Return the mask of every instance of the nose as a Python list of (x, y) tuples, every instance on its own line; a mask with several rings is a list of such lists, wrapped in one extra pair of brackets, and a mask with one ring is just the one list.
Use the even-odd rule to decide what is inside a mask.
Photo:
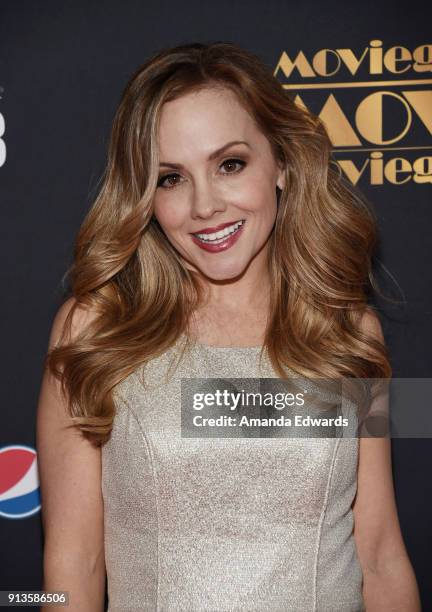
[(215, 212), (222, 212), (226, 209), (227, 205), (220, 193), (218, 193), (215, 187), (208, 179), (205, 178), (199, 181), (195, 181), (191, 197), (191, 217), (194, 219), (204, 218), (206, 219), (212, 217)]

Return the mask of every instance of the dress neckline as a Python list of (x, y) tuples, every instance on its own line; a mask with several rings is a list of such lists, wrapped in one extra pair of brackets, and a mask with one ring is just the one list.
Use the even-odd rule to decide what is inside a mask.
[[(227, 350), (246, 351), (257, 351), (262, 349), (262, 345), (248, 346), (217, 346), (205, 344), (196, 341), (192, 341), (193, 346), (203, 349), (211, 351), (222, 351)], [(182, 339), (185, 340), (187, 339), (186, 334), (182, 333), (181, 336)]]

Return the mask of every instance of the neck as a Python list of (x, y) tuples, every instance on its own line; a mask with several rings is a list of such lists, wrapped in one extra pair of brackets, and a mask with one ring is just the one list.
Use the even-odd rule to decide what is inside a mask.
[(261, 252), (260, 256), (253, 259), (245, 270), (239, 276), (226, 280), (216, 280), (203, 276), (199, 274), (198, 278), (203, 290), (204, 298), (203, 303), (203, 307), (222, 312), (252, 312), (267, 311), (269, 307), (270, 285), (270, 277), (266, 260)]

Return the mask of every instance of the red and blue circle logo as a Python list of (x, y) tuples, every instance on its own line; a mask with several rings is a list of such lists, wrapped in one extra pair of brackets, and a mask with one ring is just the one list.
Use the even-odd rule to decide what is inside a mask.
[(39, 511), (41, 507), (37, 463), (37, 453), (33, 448), (21, 445), (12, 445), (0, 448), (0, 516), (12, 519), (21, 519), (32, 515)]

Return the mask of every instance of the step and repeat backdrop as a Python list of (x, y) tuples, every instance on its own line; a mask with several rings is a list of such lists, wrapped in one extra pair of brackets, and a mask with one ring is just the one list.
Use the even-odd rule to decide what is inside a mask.
[[(39, 590), (42, 578), (42, 534), (35, 431), (37, 399), (52, 318), (63, 299), (63, 276), (71, 260), (74, 235), (96, 194), (105, 163), (110, 125), (127, 78), (151, 55), (162, 48), (188, 42), (232, 41), (259, 55), (297, 103), (310, 109), (324, 120), (334, 147), (334, 159), (347, 179), (372, 202), (379, 222), (380, 238), (375, 270), (384, 296), (376, 296), (395, 377), (431, 377), (432, 260), (431, 256), (432, 186), (432, 10), (427, 3), (357, 2), (290, 2), (279, 0), (221, 0), (214, 2), (159, 0), (133, 1), (0, 2), (0, 152), (2, 332), (2, 408), (0, 432), (0, 590)], [(432, 441), (428, 439), (393, 439), (393, 465), (398, 508), (403, 535), (419, 584), (424, 610), (432, 610), (431, 560), (432, 530), (431, 522), (432, 482), (430, 475)]]

